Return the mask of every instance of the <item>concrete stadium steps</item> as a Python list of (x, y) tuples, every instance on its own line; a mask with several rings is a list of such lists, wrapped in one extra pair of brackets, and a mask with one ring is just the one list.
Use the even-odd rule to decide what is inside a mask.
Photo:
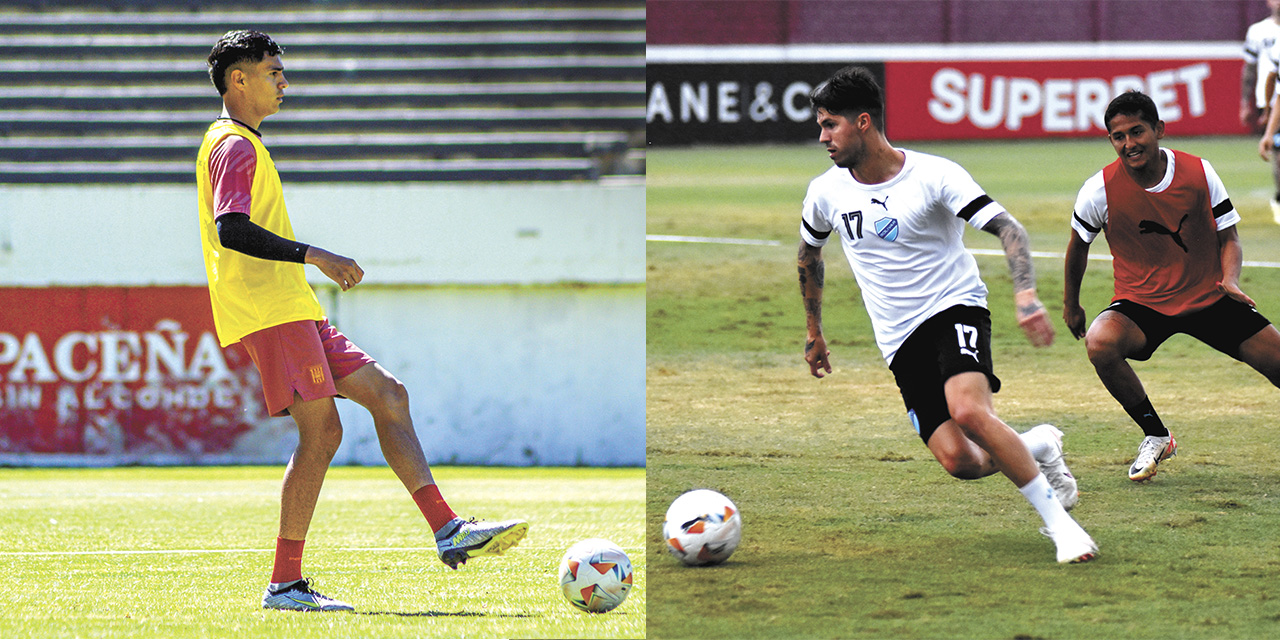
[[(590, 104), (638, 109), (643, 96), (643, 85), (638, 82), (590, 81), (562, 82), (414, 82), (347, 84), (313, 84), (298, 82), (286, 90), (286, 100), (295, 107), (337, 108), (375, 106), (484, 106), (498, 102), (515, 107)], [(0, 85), (0, 110), (76, 110), (88, 107), (115, 110), (204, 107), (217, 100), (211, 86), (186, 84), (126, 86), (105, 86), (87, 84), (52, 86), (40, 84)], [(285, 74), (292, 82), (297, 73), (289, 71)]]
[(589, 180), (614, 175), (644, 174), (644, 7), (637, 2), (609, 2), (583, 7), (566, 0), (566, 6), (455, 2), (424, 9), (333, 8), (330, 3), (290, 3), (275, 11), (174, 11), (178, 3), (160, 0), (129, 4), (153, 8), (114, 13), (52, 8), (39, 12), (0, 12), (0, 182), (191, 182), (194, 156), (205, 128), (221, 108), (203, 60), (216, 37), (233, 28), (258, 28), (283, 44), (288, 88), (283, 110), (265, 122), (262, 130), (284, 179), (320, 181), (475, 180)]
[[(619, 76), (643, 79), (643, 61), (643, 53), (632, 56), (522, 55), (447, 58), (443, 57), (304, 57), (285, 52), (286, 76), (314, 76), (352, 78), (384, 81), (397, 78), (408, 80), (439, 79), (492, 80), (496, 78), (527, 79), (529, 74), (538, 74), (554, 81), (576, 76), (582, 79), (598, 79)], [(206, 49), (196, 61), (141, 57), (94, 60), (44, 58), (0, 60), (0, 82), (42, 80), (53, 82), (93, 80), (122, 82), (190, 80), (192, 74), (199, 74), (207, 84)]]

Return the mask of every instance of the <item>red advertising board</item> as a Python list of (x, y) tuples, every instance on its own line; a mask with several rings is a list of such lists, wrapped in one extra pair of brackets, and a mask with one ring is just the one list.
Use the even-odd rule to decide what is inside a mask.
[(0, 454), (69, 454), (101, 457), (114, 462), (169, 460), (198, 463), (204, 455), (237, 454), (240, 439), (265, 419), (257, 371), (239, 345), (223, 350), (215, 336), (207, 289), (203, 287), (92, 287), (0, 288)]
[(887, 133), (891, 140), (917, 140), (1048, 137), (1105, 135), (1102, 118), (1110, 98), (1132, 88), (1151, 95), (1170, 133), (1178, 135), (1215, 135), (1248, 133), (1237, 119), (1242, 62), (1230, 59), (1146, 60), (1042, 60), (885, 62)]

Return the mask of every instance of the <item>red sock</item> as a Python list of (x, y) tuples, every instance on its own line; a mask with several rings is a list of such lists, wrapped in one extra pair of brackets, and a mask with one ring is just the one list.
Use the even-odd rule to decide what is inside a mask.
[(412, 497), (427, 520), (433, 532), (437, 532), (456, 516), (453, 511), (444, 500), (435, 484), (428, 484), (413, 493)]
[(271, 582), (277, 584), (288, 583), (302, 579), (301, 566), (304, 540), (292, 540), (277, 537), (276, 551)]

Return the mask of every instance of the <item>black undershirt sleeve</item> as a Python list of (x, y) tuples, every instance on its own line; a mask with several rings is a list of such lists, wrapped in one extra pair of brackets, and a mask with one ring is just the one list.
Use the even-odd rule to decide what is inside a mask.
[(281, 237), (252, 222), (246, 213), (228, 213), (217, 217), (216, 224), (220, 242), (225, 247), (259, 259), (304, 263), (308, 245)]

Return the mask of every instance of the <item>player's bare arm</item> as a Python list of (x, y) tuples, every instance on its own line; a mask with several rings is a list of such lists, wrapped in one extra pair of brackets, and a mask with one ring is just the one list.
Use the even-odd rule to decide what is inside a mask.
[(1064, 299), (1063, 318), (1070, 332), (1077, 340), (1084, 337), (1086, 330), (1085, 322), (1086, 318), (1085, 312), (1080, 303), (1080, 291), (1084, 274), (1087, 268), (1089, 244), (1073, 231), (1066, 251), (1064, 271)]
[(832, 371), (829, 359), (829, 355), (822, 332), (821, 314), (823, 293), (825, 282), (825, 266), (821, 252), (821, 247), (813, 247), (802, 240), (799, 245), (798, 260), (798, 277), (805, 311), (807, 334), (804, 355), (805, 361), (809, 364), (812, 376), (820, 378)]
[(1239, 285), (1239, 280), (1242, 264), (1242, 249), (1235, 225), (1217, 232), (1223, 276), (1223, 280), (1217, 284), (1218, 290), (1229, 297), (1252, 307), (1256, 307), (1256, 303), (1242, 291)]
[(1257, 65), (1245, 62), (1242, 69), (1241, 95), (1239, 117), (1241, 124), (1245, 126), (1251, 126), (1255, 107), (1254, 102), (1254, 94), (1258, 76)]
[(1254, 127), (1260, 124), (1264, 126), (1269, 118), (1271, 110), (1270, 101), (1275, 95), (1275, 89), (1277, 78), (1277, 73), (1273, 71), (1268, 73), (1264, 83), (1264, 96), (1266, 96), (1266, 106), (1262, 107), (1257, 119), (1253, 122), (1249, 122), (1249, 126)]
[(1005, 212), (997, 215), (984, 226), (982, 230), (1000, 237), (1012, 278), (1018, 323), (1034, 346), (1047, 346), (1053, 343), (1054, 331), (1046, 310), (1036, 293), (1035, 274), (1029, 247), (1029, 238), (1025, 229), (1013, 216)]
[(325, 275), (338, 284), (342, 291), (346, 291), (360, 283), (364, 274), (363, 270), (354, 260), (311, 245), (306, 252), (305, 263), (317, 266)]

